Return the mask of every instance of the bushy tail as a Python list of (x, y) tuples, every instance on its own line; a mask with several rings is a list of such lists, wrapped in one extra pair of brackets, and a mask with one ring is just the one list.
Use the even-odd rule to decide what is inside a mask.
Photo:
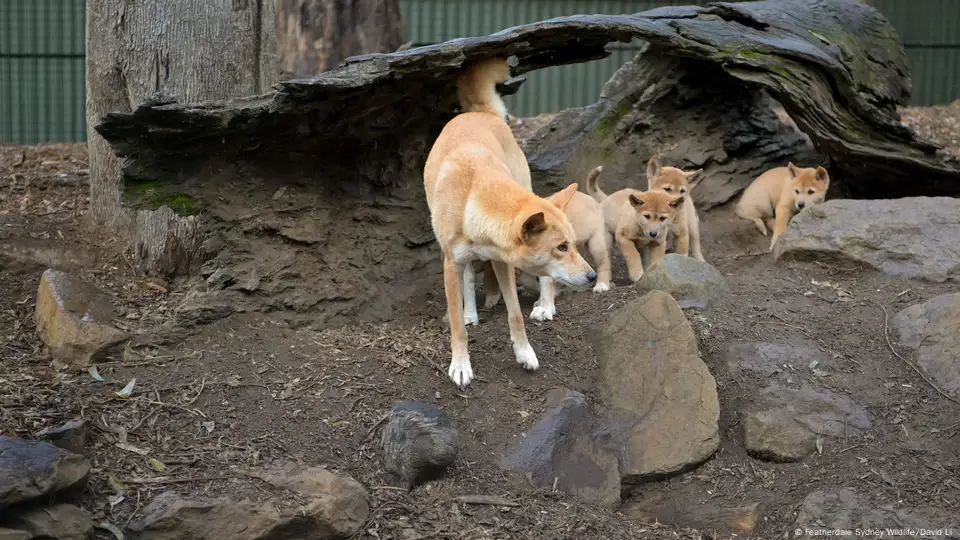
[(491, 58), (476, 62), (468, 66), (458, 79), (457, 84), (458, 98), (462, 112), (485, 112), (496, 115), (506, 122), (507, 112), (506, 107), (496, 89), (496, 85), (507, 81), (510, 77), (510, 68), (505, 59), (501, 58)]
[(590, 171), (586, 180), (586, 193), (599, 202), (601, 202), (608, 197), (601, 189), (599, 183), (599, 178), (602, 171), (602, 166), (598, 166)]

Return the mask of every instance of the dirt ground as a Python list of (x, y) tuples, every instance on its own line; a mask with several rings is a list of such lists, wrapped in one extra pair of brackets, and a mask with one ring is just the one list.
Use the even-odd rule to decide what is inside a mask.
[[(400, 318), (384, 324), (355, 324), (340, 328), (290, 328), (278, 318), (251, 314), (222, 320), (172, 350), (127, 350), (122, 359), (99, 365), (100, 383), (87, 373), (57, 374), (50, 369), (48, 355), (35, 333), (33, 319), (36, 289), (43, 266), (0, 256), (0, 350), (0, 434), (28, 437), (40, 429), (82, 415), (95, 426), (88, 454), (96, 468), (83, 504), (100, 521), (127, 525), (157, 493), (170, 489), (193, 495), (226, 493), (264, 501), (275, 490), (239, 474), (247, 468), (275, 460), (292, 460), (342, 471), (362, 482), (377, 501), (364, 538), (701, 538), (700, 533), (658, 524), (632, 522), (615, 512), (590, 507), (504, 474), (495, 464), (496, 457), (536, 423), (549, 389), (560, 386), (581, 391), (593, 400), (598, 367), (589, 333), (614, 310), (642, 294), (626, 280), (623, 260), (615, 254), (615, 289), (607, 294), (566, 293), (557, 298), (558, 319), (545, 323), (527, 321), (528, 335), (541, 360), (541, 370), (530, 375), (513, 362), (504, 306), (481, 312), (482, 324), (469, 332), (476, 381), (460, 392), (447, 378), (448, 347), (441, 280), (434, 294), (411, 303)], [(688, 312), (699, 337), (701, 354), (717, 380), (721, 406), (721, 449), (710, 461), (689, 473), (644, 487), (636, 495), (668, 490), (682, 492), (684, 505), (765, 503), (755, 538), (779, 538), (791, 525), (798, 503), (813, 489), (829, 486), (853, 487), (877, 505), (938, 507), (960, 513), (960, 407), (939, 395), (890, 350), (912, 360), (887, 327), (887, 315), (956, 287), (906, 281), (857, 267), (807, 263), (777, 264), (765, 250), (769, 241), (724, 207), (701, 215), (704, 255), (728, 278), (732, 293), (709, 312)], [(108, 258), (81, 224), (87, 202), (84, 146), (64, 145), (38, 148), (0, 147), (0, 242), (29, 238), (58, 243), (89, 254), (95, 262), (80, 274), (115, 294), (120, 326), (135, 330), (163, 321), (183, 287), (141, 279), (123, 257)], [(832, 359), (824, 374), (796, 373), (852, 397), (867, 409), (873, 426), (863, 436), (827, 442), (823, 452), (797, 464), (774, 464), (752, 459), (744, 452), (737, 410), (765, 381), (730, 377), (722, 353), (730, 344), (749, 341), (781, 342), (812, 338)], [(380, 465), (377, 435), (368, 435), (385, 410), (402, 398), (436, 403), (452, 416), (466, 442), (450, 478), (407, 494), (388, 485)], [(517, 503), (514, 507), (466, 506), (451, 502), (452, 496), (473, 494), (498, 495)], [(116, 399), (110, 395), (135, 378), (133, 399)], [(830, 281), (846, 293), (813, 284)], [(910, 118), (923, 118), (924, 111), (905, 111)], [(526, 314), (535, 298), (521, 299)], [(927, 127), (934, 137), (949, 130)], [(953, 108), (953, 124), (957, 125), (960, 107)]]

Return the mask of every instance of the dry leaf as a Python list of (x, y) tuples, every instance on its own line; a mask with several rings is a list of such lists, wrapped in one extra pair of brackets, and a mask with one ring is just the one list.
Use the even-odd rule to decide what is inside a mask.
[(118, 392), (114, 392), (113, 396), (119, 398), (125, 399), (131, 397), (136, 382), (136, 378), (134, 378), (121, 390)]
[(205, 422), (202, 422), (202, 427), (206, 430), (207, 434), (207, 435), (211, 434), (215, 427), (215, 422), (213, 421), (209, 421)]
[(96, 365), (92, 365), (88, 367), (88, 372), (92, 378), (100, 382), (105, 382), (105, 379), (99, 374), (98, 369)]
[(824, 439), (822, 435), (818, 435), (816, 441), (816, 448), (818, 452), (818, 454), (823, 455)]
[(282, 187), (278, 189), (275, 193), (272, 198), (274, 200), (279, 200), (285, 193), (287, 189), (287, 186), (282, 186)]
[(97, 527), (106, 530), (112, 533), (117, 540), (124, 540), (124, 536), (121, 530), (117, 526), (105, 521), (102, 522), (95, 526)]
[(146, 456), (150, 453), (149, 449), (140, 448), (129, 443), (123, 442), (115, 443), (115, 446), (123, 450), (138, 454), (142, 456)]
[(156, 471), (162, 473), (166, 471), (166, 465), (162, 462), (154, 458), (148, 458), (147, 463)]

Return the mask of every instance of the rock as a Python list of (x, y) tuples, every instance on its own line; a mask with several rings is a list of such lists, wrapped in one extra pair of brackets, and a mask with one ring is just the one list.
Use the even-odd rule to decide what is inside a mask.
[(787, 388), (774, 384), (761, 391), (756, 403), (747, 406), (743, 413), (744, 445), (749, 454), (758, 458), (782, 462), (797, 462), (815, 451), (818, 435), (826, 437), (838, 437), (858, 434), (871, 426), (865, 410), (850, 398), (828, 391), (817, 391), (805, 386), (799, 389)]
[(889, 539), (904, 537), (930, 539), (941, 539), (954, 538), (960, 524), (960, 518), (935, 509), (923, 509), (911, 510), (888, 507), (876, 508), (870, 507), (855, 490), (847, 488), (829, 488), (811, 492), (803, 501), (792, 529), (786, 534), (789, 540), (801, 540), (824, 536), (822, 531), (829, 530), (849, 531), (848, 537), (854, 537), (857, 529), (864, 531), (868, 529), (883, 531), (883, 534), (866, 535), (876, 538)]
[(85, 457), (65, 451), (49, 443), (23, 440), (0, 435), (0, 510), (13, 505), (42, 497), (47, 498), (60, 493), (72, 495), (85, 485), (91, 466)]
[(440, 478), (454, 462), (457, 456), (458, 433), (445, 413), (432, 405), (423, 403), (404, 401), (394, 405), (389, 414), (388, 422), (382, 434), (381, 443), (385, 468), (387, 472), (397, 477), (409, 490), (425, 482)]
[(915, 351), (917, 364), (944, 392), (960, 397), (960, 292), (938, 296), (926, 302), (909, 307), (899, 312), (892, 321), (892, 325), (899, 333), (899, 342)]
[[(86, 540), (92, 533), (94, 526), (90, 517), (82, 510), (75, 506), (67, 504), (57, 504), (50, 506), (36, 507), (14, 513), (10, 518), (3, 520), (2, 525), (27, 534), (26, 539)], [(4, 538), (0, 532), (0, 539)]]
[(57, 368), (70, 367), (82, 368), (95, 361), (111, 346), (122, 342), (128, 336), (123, 332), (109, 325), (116, 314), (109, 300), (101, 291), (71, 275), (57, 270), (49, 269), (43, 273), (39, 287), (36, 308), (36, 325), (40, 337), (49, 348)]
[(755, 342), (731, 344), (724, 353), (724, 358), (731, 376), (738, 379), (747, 374), (766, 380), (774, 377), (785, 383), (791, 370), (800, 372), (809, 371), (812, 363), (816, 362), (815, 367), (829, 365), (830, 357), (821, 351), (818, 344), (811, 340), (797, 340), (792, 342), (777, 343)]
[(670, 253), (647, 269), (638, 284), (646, 290), (658, 290), (666, 292), (675, 298), (683, 309), (692, 308), (705, 309), (718, 299), (729, 293), (729, 288), (723, 276), (709, 263), (699, 261), (691, 257)]
[(21, 530), (16, 530), (4, 528), (0, 528), (0, 540), (31, 540), (32, 536), (29, 532)]
[(56, 428), (47, 428), (40, 431), (36, 434), (37, 438), (45, 440), (53, 444), (58, 447), (73, 453), (82, 455), (85, 451), (87, 438), (88, 426), (87, 420), (83, 419), (77, 419), (68, 422), (61, 426)]
[(664, 291), (652, 291), (620, 309), (596, 336), (595, 343), (601, 366), (601, 395), (607, 408), (606, 420), (620, 452), (620, 467), (622, 482), (630, 483), (672, 475), (693, 467), (709, 458), (719, 447), (718, 421), (719, 405), (715, 380), (699, 356), (695, 334), (676, 300)]
[(557, 490), (567, 493), (584, 502), (608, 506), (617, 504), (620, 500), (620, 477), (617, 454), (609, 435), (597, 423), (582, 393), (570, 390), (556, 389), (547, 395), (547, 409), (536, 424), (521, 441), (512, 447), (500, 461), (500, 466), (505, 469), (524, 472), (535, 485), (551, 489), (555, 486)]
[(626, 503), (619, 511), (629, 519), (647, 522), (657, 522), (683, 528), (690, 528), (715, 535), (731, 536), (748, 535), (754, 532), (758, 523), (763, 509), (761, 503), (752, 503), (735, 507), (723, 506), (710, 499), (691, 506), (689, 499), (668, 496), (650, 497), (643, 500)]
[(846, 199), (832, 200), (806, 209), (793, 218), (785, 233), (779, 238), (774, 248), (774, 254), (777, 259), (792, 259), (847, 260), (858, 262), (889, 275), (939, 282), (960, 279), (960, 220), (955, 219), (960, 213), (960, 199), (941, 197), (915, 197), (909, 198), (874, 200), (858, 200)]

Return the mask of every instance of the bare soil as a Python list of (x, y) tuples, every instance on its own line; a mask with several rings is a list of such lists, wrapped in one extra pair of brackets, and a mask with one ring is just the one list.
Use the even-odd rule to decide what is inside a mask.
[[(438, 275), (434, 292), (409, 304), (394, 321), (329, 328), (291, 327), (278, 315), (247, 314), (219, 321), (173, 349), (125, 350), (123, 357), (99, 366), (100, 383), (87, 373), (57, 374), (49, 366), (49, 355), (36, 335), (32, 318), (42, 265), (0, 256), (0, 350), (0, 434), (30, 437), (40, 429), (81, 415), (95, 425), (87, 454), (96, 467), (83, 505), (99, 519), (124, 526), (158, 493), (169, 489), (192, 495), (226, 494), (263, 500), (275, 490), (243, 475), (242, 470), (275, 460), (292, 460), (342, 471), (362, 482), (377, 501), (364, 538), (700, 538), (700, 533), (658, 524), (634, 522), (615, 512), (582, 505), (559, 493), (536, 488), (497, 469), (496, 458), (538, 421), (549, 389), (566, 386), (593, 399), (598, 366), (590, 335), (616, 309), (643, 294), (627, 280), (619, 253), (614, 257), (616, 288), (608, 294), (564, 293), (557, 299), (559, 318), (549, 323), (527, 322), (529, 337), (541, 360), (541, 370), (530, 375), (513, 362), (504, 304), (481, 314), (482, 324), (469, 332), (476, 379), (467, 390), (456, 389), (446, 376), (449, 348), (442, 283)], [(703, 253), (728, 278), (732, 293), (709, 312), (686, 312), (697, 330), (701, 354), (717, 380), (721, 403), (721, 449), (708, 463), (679, 477), (641, 487), (633, 496), (664, 491), (679, 491), (683, 505), (764, 503), (763, 516), (752, 538), (778, 538), (790, 527), (800, 500), (816, 487), (854, 487), (878, 505), (938, 507), (960, 513), (960, 407), (939, 395), (904, 363), (913, 357), (899, 345), (887, 322), (898, 310), (956, 288), (891, 278), (868, 269), (815, 263), (777, 264), (766, 251), (769, 240), (723, 207), (702, 215)], [(96, 262), (79, 273), (112, 293), (120, 313), (117, 324), (136, 331), (165, 319), (186, 285), (142, 279), (122, 255), (115, 255), (81, 226), (86, 203), (84, 146), (65, 145), (36, 148), (0, 147), (0, 240), (36, 239), (94, 252)], [(822, 452), (798, 464), (773, 464), (749, 458), (743, 449), (738, 410), (766, 381), (730, 377), (722, 354), (730, 344), (748, 341), (784, 342), (813, 339), (832, 359), (821, 376), (801, 366), (795, 377), (848, 394), (867, 409), (873, 426), (862, 436), (827, 441)], [(375, 424), (392, 404), (404, 398), (439, 404), (460, 428), (465, 444), (449, 479), (406, 493), (389, 486), (381, 468)], [(454, 496), (497, 495), (519, 504), (513, 507), (463, 505), (450, 501)], [(131, 399), (111, 396), (136, 378)], [(521, 300), (527, 314), (535, 298)]]

